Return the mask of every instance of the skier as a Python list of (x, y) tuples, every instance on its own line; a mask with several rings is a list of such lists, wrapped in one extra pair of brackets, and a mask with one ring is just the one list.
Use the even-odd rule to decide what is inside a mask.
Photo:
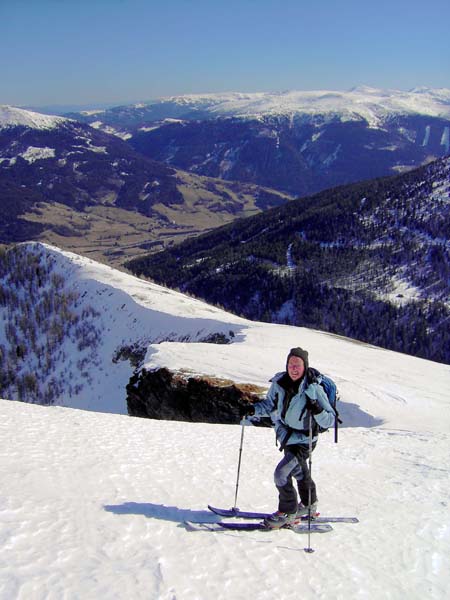
[[(274, 473), (274, 481), (278, 491), (279, 499), (278, 510), (265, 520), (266, 527), (279, 528), (291, 524), (301, 516), (309, 514), (315, 516), (318, 504), (315, 484), (311, 477), (307, 462), (310, 453), (317, 444), (319, 426), (325, 429), (333, 425), (335, 414), (322, 387), (311, 378), (308, 361), (308, 351), (298, 347), (290, 350), (287, 359), (285, 371), (276, 374), (271, 381), (271, 386), (265, 399), (255, 404), (244, 406), (240, 414), (253, 420), (263, 417), (270, 416), (280, 447), (280, 451), (284, 451), (284, 456), (277, 466)], [(301, 504), (298, 504), (297, 493), (293, 484), (293, 477), (297, 483)]]

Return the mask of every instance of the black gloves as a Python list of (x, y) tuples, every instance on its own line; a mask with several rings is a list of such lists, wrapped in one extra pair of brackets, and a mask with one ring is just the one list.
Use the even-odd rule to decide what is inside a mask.
[(317, 399), (312, 399), (308, 397), (307, 400), (306, 404), (306, 408), (314, 415), (316, 415), (322, 412), (323, 408), (320, 404)]
[(254, 415), (255, 411), (254, 407), (252, 403), (247, 402), (243, 404), (240, 404), (238, 408), (239, 412), (239, 415), (241, 419), (245, 418), (245, 417)]

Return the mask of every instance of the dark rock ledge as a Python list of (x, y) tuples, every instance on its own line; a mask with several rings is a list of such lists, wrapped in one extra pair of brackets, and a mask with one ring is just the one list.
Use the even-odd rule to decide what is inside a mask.
[(266, 390), (261, 387), (252, 384), (240, 383), (204, 375), (195, 375), (182, 371), (173, 372), (164, 367), (153, 371), (142, 369), (133, 376), (127, 386), (127, 405), (129, 415), (154, 419), (231, 424), (239, 423), (239, 407), (249, 402), (255, 402), (261, 399)]

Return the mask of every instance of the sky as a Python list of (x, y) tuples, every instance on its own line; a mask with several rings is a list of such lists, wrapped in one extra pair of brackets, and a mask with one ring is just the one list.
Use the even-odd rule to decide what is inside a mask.
[(251, 92), (324, 89), (343, 90), (359, 85), (407, 90), (419, 86), (450, 88), (450, 45), (448, 40), (449, 0), (430, 0), (425, 4), (416, 0), (322, 0), (318, 3), (307, 0), (135, 0), (0, 0), (0, 103), (21, 106), (119, 104), (181, 94), (236, 91)]

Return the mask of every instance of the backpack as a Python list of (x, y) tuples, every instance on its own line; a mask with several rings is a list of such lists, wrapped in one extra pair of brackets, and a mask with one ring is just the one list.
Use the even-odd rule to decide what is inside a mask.
[[(334, 427), (335, 433), (335, 443), (338, 443), (338, 423), (342, 424), (342, 420), (339, 417), (339, 413), (336, 405), (339, 398), (339, 396), (335, 382), (332, 379), (325, 375), (320, 373), (316, 368), (308, 367), (307, 378), (308, 383), (316, 383), (321, 386), (327, 396), (329, 402), (335, 413), (335, 423)], [(319, 433), (323, 433), (329, 429), (318, 426)]]

